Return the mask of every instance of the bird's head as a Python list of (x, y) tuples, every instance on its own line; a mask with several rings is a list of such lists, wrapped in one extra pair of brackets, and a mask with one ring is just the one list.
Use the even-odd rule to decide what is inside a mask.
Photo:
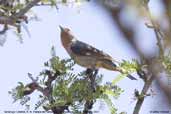
[(67, 47), (69, 43), (70, 44), (73, 40), (74, 38), (75, 40), (74, 36), (69, 28), (65, 28), (59, 25), (59, 27), (61, 31), (61, 40), (64, 47)]
[(59, 27), (61, 31), (61, 36), (70, 36), (70, 38), (74, 38), (73, 37), (71, 30), (69, 28), (65, 28), (60, 25), (59, 26)]
[(59, 26), (59, 27), (61, 31), (61, 33), (69, 33), (70, 31), (70, 29), (69, 28), (65, 28), (60, 25)]

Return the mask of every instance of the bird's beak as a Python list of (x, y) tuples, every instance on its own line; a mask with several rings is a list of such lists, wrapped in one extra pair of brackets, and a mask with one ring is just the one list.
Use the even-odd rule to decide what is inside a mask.
[(59, 26), (60, 30), (63, 31), (64, 31), (64, 29), (60, 24)]

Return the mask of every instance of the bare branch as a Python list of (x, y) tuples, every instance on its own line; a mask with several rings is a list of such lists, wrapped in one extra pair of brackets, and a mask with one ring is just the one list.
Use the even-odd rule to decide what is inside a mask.
[(143, 103), (145, 97), (147, 93), (147, 92), (149, 89), (154, 78), (154, 76), (148, 76), (150, 77), (145, 83), (142, 90), (140, 95), (143, 96), (139, 98), (135, 106), (133, 114), (139, 114), (140, 109)]
[[(95, 80), (97, 76), (98, 72), (98, 70), (95, 70), (95, 71), (91, 69), (87, 69), (86, 72), (87, 75), (90, 81), (90, 92), (95, 92), (96, 90), (96, 85)], [(93, 108), (94, 101), (92, 100), (87, 100), (84, 105), (84, 107), (83, 114), (89, 114), (91, 109)]]
[[(0, 15), (0, 24), (9, 25), (13, 26), (18, 28), (18, 24), (16, 24), (21, 22), (19, 21), (25, 21), (27, 24), (27, 16), (23, 15), (26, 13), (34, 6), (39, 2), (42, 0), (34, 0), (30, 2), (26, 5), (26, 6), (17, 13), (12, 15), (8, 17), (6, 16)], [(0, 33), (0, 34), (4, 34), (8, 29), (9, 28), (4, 28)]]
[(152, 17), (149, 9), (148, 4), (147, 5), (146, 3), (145, 8), (147, 12), (147, 15), (149, 19), (150, 20), (154, 30), (156, 36), (157, 42), (157, 44), (159, 48), (159, 56), (162, 58), (164, 55), (164, 50), (162, 44), (161, 38), (163, 35), (160, 29), (156, 24)]
[(17, 19), (24, 15), (26, 13), (34, 6), (42, 0), (34, 0), (30, 2), (26, 5), (27, 6), (22, 9), (17, 13), (16, 14), (11, 16), (12, 18)]

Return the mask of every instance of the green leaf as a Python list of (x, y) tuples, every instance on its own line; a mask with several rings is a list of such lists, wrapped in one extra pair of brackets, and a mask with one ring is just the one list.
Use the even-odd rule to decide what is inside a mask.
[(62, 3), (67, 3), (67, 0), (62, 0)]
[(122, 70), (126, 72), (124, 73), (132, 73), (137, 71), (138, 68), (139, 70), (139, 65), (137, 60), (133, 59), (132, 61), (128, 61), (124, 60), (120, 63), (119, 67), (121, 67), (121, 69), (124, 69)]
[(115, 96), (115, 93), (111, 90), (106, 90), (104, 93), (108, 95)]
[(57, 1), (56, 3), (56, 0), (50, 0), (52, 6), (56, 5)]
[(117, 110), (113, 104), (111, 100), (107, 95), (103, 95), (102, 98), (108, 106), (111, 113), (112, 114), (117, 114)]
[(115, 85), (120, 81), (125, 78), (128, 74), (120, 74), (112, 81), (112, 85)]

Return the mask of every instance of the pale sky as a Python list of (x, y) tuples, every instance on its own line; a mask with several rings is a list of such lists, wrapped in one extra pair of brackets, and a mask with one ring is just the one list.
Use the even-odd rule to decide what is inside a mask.
[[(8, 93), (9, 90), (16, 86), (19, 81), (26, 83), (30, 82), (30, 80), (27, 76), (28, 71), (29, 72), (36, 76), (37, 76), (43, 67), (43, 63), (50, 58), (50, 49), (54, 44), (56, 51), (56, 55), (62, 58), (66, 58), (69, 57), (62, 46), (60, 40), (60, 32), (59, 25), (70, 28), (78, 39), (85, 42), (90, 44), (104, 51), (110, 55), (117, 60), (121, 60), (123, 59), (130, 60), (138, 57), (135, 53), (128, 48), (130, 48), (124, 40), (117, 29), (113, 24), (110, 15), (103, 9), (99, 6), (93, 2), (88, 2), (90, 3), (85, 3), (78, 7), (59, 6), (58, 12), (55, 8), (45, 7), (37, 7), (33, 8), (33, 12), (36, 13), (39, 18), (39, 21), (32, 21), (27, 25), (31, 35), (30, 38), (24, 30), (23, 34), (23, 45), (19, 42), (17, 37), (14, 35), (12, 31), (9, 31), (7, 35), (7, 40), (3, 47), (0, 47), (1, 58), (0, 61), (0, 70), (1, 81), (0, 85), (1, 89), (0, 106), (0, 113), (2, 114), (6, 110), (23, 110), (26, 108), (17, 103), (12, 104), (12, 99)], [(125, 111), (129, 114), (131, 114), (134, 108), (136, 102), (132, 100), (135, 87), (136, 89), (142, 89), (143, 81), (137, 77), (140, 80), (136, 81), (132, 81), (126, 78), (120, 81), (118, 84), (121, 88), (125, 90), (118, 100), (113, 100), (114, 105), (120, 110), (118, 112)], [(144, 51), (152, 52), (148, 50), (155, 48), (154, 40), (155, 38), (153, 32), (145, 27), (144, 22), (139, 22), (141, 23), (137, 23), (137, 29), (140, 31), (136, 34), (139, 36), (143, 36), (145, 33), (147, 37), (141, 37), (141, 41), (140, 45), (144, 46)], [(161, 99), (160, 95), (164, 94), (159, 91), (161, 90), (155, 90), (159, 94), (153, 97), (147, 97), (144, 103), (140, 114), (149, 114), (149, 111), (157, 109), (162, 110), (168, 110), (168, 107), (159, 104), (167, 99)], [(100, 73), (104, 74), (104, 82), (113, 80), (118, 73), (101, 69)], [(104, 106), (103, 110), (99, 110), (99, 114), (110, 114), (106, 106)], [(75, 66), (75, 71), (81, 71), (85, 69), (79, 66)], [(36, 102), (37, 100), (34, 93), (32, 101)], [(157, 5), (151, 6), (151, 7), (154, 12)], [(98, 104), (96, 104), (95, 108), (98, 109)], [(138, 22), (135, 17), (133, 17), (136, 22)]]

